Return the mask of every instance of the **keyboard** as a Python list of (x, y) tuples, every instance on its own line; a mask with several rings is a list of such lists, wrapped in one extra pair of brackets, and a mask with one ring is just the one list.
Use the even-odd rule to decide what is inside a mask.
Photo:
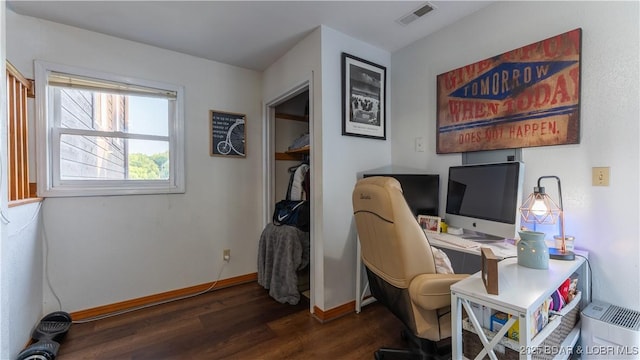
[(462, 248), (471, 249), (475, 249), (480, 248), (480, 244), (471, 240), (465, 239), (459, 236), (454, 235), (446, 233), (428, 233), (428, 237), (456, 246)]

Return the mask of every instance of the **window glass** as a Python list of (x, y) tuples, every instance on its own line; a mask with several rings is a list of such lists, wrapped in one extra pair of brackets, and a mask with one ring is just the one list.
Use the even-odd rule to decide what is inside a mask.
[(171, 85), (150, 84), (146, 81), (135, 81), (129, 78), (119, 83), (117, 76), (90, 72), (48, 63), (36, 62), (36, 81), (46, 83), (46, 89), (37, 105), (44, 109), (45, 116), (38, 129), (41, 137), (46, 138), (48, 145), (41, 155), (47, 158), (45, 176), (37, 178), (39, 182), (45, 183), (44, 196), (110, 195), (179, 192), (184, 192), (182, 121), (182, 88)]

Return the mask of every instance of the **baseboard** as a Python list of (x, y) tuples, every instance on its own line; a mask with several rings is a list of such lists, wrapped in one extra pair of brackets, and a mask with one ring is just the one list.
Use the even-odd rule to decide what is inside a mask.
[(329, 321), (336, 319), (354, 312), (355, 310), (355, 300), (350, 302), (328, 310), (324, 311), (314, 305), (313, 313), (314, 317), (323, 323)]
[(174, 290), (166, 292), (129, 300), (70, 313), (71, 317), (75, 321), (87, 319), (133, 309), (179, 298), (199, 293), (208, 289), (215, 283), (215, 285), (212, 290), (228, 287), (257, 280), (257, 273), (250, 273), (252, 274), (243, 275), (227, 279), (222, 279), (216, 282), (211, 282), (186, 288)]

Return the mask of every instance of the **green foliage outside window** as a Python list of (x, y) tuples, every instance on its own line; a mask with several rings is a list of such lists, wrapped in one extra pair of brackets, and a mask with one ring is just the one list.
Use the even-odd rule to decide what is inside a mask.
[(168, 151), (164, 151), (166, 152), (149, 155), (139, 153), (129, 154), (129, 164), (128, 168), (129, 172), (129, 179), (146, 180), (169, 179), (169, 166)]

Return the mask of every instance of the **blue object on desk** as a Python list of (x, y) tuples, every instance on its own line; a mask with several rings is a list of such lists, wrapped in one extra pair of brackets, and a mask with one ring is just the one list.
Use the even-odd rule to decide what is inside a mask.
[(517, 251), (518, 265), (519, 265), (535, 269), (548, 269), (549, 263), (549, 255), (548, 248), (544, 240), (545, 234), (541, 232), (527, 231), (519, 231), (520, 240), (517, 244)]

